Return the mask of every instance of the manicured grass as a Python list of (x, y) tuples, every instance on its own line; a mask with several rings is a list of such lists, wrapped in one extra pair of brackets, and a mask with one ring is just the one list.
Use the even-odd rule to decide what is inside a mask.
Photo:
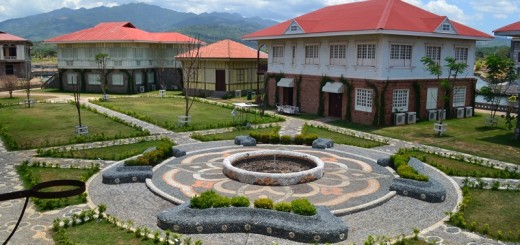
[[(26, 108), (18, 106), (12, 106), (0, 108), (0, 132), (2, 127), (5, 131), (3, 136), (5, 145), (9, 150), (26, 149), (94, 141), (143, 136), (149, 133), (122, 124), (104, 116), (85, 109), (81, 109), (82, 120), (82, 124), (89, 127), (89, 136), (77, 137), (75, 133), (75, 126), (79, 124), (75, 106), (71, 104), (54, 104), (42, 103), (33, 108)], [(7, 134), (9, 139), (5, 139)]]
[[(116, 98), (112, 99), (108, 102), (96, 102), (97, 104), (132, 116), (151, 123), (176, 131), (185, 131), (198, 130), (227, 127), (239, 125), (244, 123), (239, 116), (233, 117), (231, 113), (233, 109), (201, 102), (195, 101), (190, 111), (191, 121), (190, 126), (178, 126), (178, 116), (183, 116), (185, 113), (185, 100), (182, 98), (168, 98), (143, 97), (139, 98)], [(250, 123), (268, 123), (283, 120), (279, 118), (267, 116), (262, 117), (253, 113), (248, 113), (244, 112), (243, 119), (247, 119)]]
[[(464, 217), (466, 224), (471, 225), (474, 221), (476, 226), (475, 230), (481, 233), (489, 233), (493, 238), (499, 238), (498, 231), (502, 232), (502, 240), (504, 240), (520, 242), (520, 204), (520, 192), (516, 191), (506, 191), (488, 190), (469, 188), (469, 202), (464, 211)], [(485, 232), (484, 227), (486, 223), (489, 227), (489, 232)]]
[(191, 137), (198, 140), (205, 142), (210, 141), (229, 140), (233, 140), (236, 136), (243, 135), (248, 135), (253, 132), (256, 133), (277, 133), (280, 129), (280, 127), (266, 127), (268, 128), (253, 129), (249, 129), (237, 130), (229, 132), (216, 134), (203, 135), (197, 134), (192, 135)]
[[(6, 97), (0, 97), (0, 107), (2, 104), (5, 105), (16, 103), (25, 102), (26, 96), (21, 96), (18, 94), (12, 98)], [(55, 96), (50, 95), (46, 96), (44, 95), (40, 95), (32, 96), (31, 94), (30, 98), (39, 101), (47, 99), (55, 98)], [(35, 105), (38, 106), (39, 104)]]
[(451, 176), (476, 177), (504, 178), (520, 179), (520, 173), (511, 172), (504, 170), (496, 169), (491, 167), (487, 167), (472, 163), (465, 162), (461, 160), (458, 160), (435, 155), (424, 152), (410, 150), (405, 153), (437, 168), (447, 174)]
[(305, 125), (302, 130), (302, 134), (315, 134), (319, 136), (317, 137), (323, 138), (327, 138), (332, 139), (334, 143), (361, 147), (368, 148), (376, 147), (386, 145), (385, 143), (378, 142), (370, 140), (360, 138), (335, 132), (325, 129), (314, 127), (307, 125)]
[[(508, 162), (516, 164), (520, 164), (520, 142), (515, 142), (512, 140), (513, 130), (507, 130), (504, 125), (504, 119), (500, 118), (498, 127), (494, 128), (484, 127), (484, 121), (488, 114), (476, 114), (474, 117), (461, 119), (451, 119), (443, 121), (449, 125), (446, 134), (441, 137), (436, 135), (433, 130), (433, 126), (434, 122), (425, 121), (410, 125), (378, 128), (367, 126), (354, 124), (343, 121), (335, 121), (330, 123), (333, 125), (348, 128), (413, 142), (424, 144), (457, 151), (479, 156)], [(515, 120), (512, 125), (517, 125)]]
[(69, 150), (61, 149), (61, 148), (45, 150), (38, 150), (38, 156), (45, 157), (68, 158), (91, 159), (96, 159), (100, 158), (104, 160), (120, 160), (125, 159), (132, 156), (137, 155), (142, 153), (149, 148), (154, 147), (171, 147), (175, 144), (168, 140), (155, 140), (151, 141), (145, 141), (132, 144), (110, 146), (98, 148), (85, 149)]
[[(84, 182), (88, 180), (91, 176), (99, 171), (99, 166), (93, 166), (89, 169), (67, 168), (59, 168), (40, 165), (29, 165), (28, 162), (24, 162), (23, 164), (17, 167), (17, 172), (21, 177), (25, 188), (28, 189), (39, 183), (55, 180), (62, 180), (66, 179), (71, 180), (79, 180)], [(87, 194), (83, 193), (82, 195), (64, 198), (54, 199), (42, 199), (32, 198), (35, 205), (40, 211), (50, 210), (58, 208), (62, 208), (71, 205), (86, 203)], [(61, 186), (57, 187), (45, 188), (43, 191), (61, 191), (68, 190), (76, 187)]]

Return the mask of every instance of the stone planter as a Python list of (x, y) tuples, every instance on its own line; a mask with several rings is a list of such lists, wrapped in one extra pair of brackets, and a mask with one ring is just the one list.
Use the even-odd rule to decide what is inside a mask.
[(498, 118), (496, 117), (486, 117), (485, 120), (485, 126), (490, 127), (497, 127), (498, 123)]
[(123, 161), (103, 172), (102, 177), (102, 183), (107, 184), (114, 184), (135, 183), (135, 182), (144, 183), (147, 178), (152, 178), (153, 175), (152, 166), (125, 166)]
[(178, 126), (180, 127), (189, 125), (191, 121), (191, 116), (178, 116)]
[(166, 95), (166, 90), (159, 90), (159, 96), (161, 97), (165, 97)]
[(89, 132), (88, 126), (75, 126), (75, 131), (77, 135), (87, 135)]
[(102, 99), (104, 101), (108, 101), (110, 96), (108, 95), (110, 94), (103, 94)]

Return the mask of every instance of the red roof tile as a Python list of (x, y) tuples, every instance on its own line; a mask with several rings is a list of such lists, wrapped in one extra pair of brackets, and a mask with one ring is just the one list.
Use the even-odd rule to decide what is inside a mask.
[[(231, 40), (226, 39), (209, 45), (201, 47), (199, 51), (200, 53), (200, 58), (205, 59), (257, 59), (257, 50), (256, 50), (245, 45)], [(190, 56), (189, 52), (176, 56), (179, 58), (185, 58)], [(267, 59), (267, 54), (263, 52), (260, 52), (260, 59)]]
[(23, 38), (10, 34), (0, 31), (0, 41), (25, 41), (29, 42), (29, 40)]
[(150, 42), (154, 43), (173, 42), (182, 42), (199, 41), (192, 38), (176, 32), (162, 33), (151, 33), (137, 28), (129, 22), (106, 22), (98, 24), (94, 27), (67, 34), (49, 39), (44, 42), (53, 43), (71, 43), (94, 42)]
[[(335, 32), (392, 31), (420, 32), (425, 33), (435, 33), (435, 31), (446, 18), (429, 12), (400, 0), (368, 0), (370, 1), (357, 2), (325, 7), (298, 17), (294, 19), (302, 28), (305, 34), (311, 34)], [(253, 40), (260, 38), (282, 36), (286, 31), (293, 20), (289, 20), (284, 22), (244, 36), (243, 38)], [(463, 25), (453, 21), (450, 21), (456, 30), (459, 36), (474, 37), (478, 39), (485, 38), (483, 39), (492, 38), (490, 35)]]
[(497, 33), (498, 32), (505, 32), (516, 31), (520, 31), (520, 21), (513, 23), (500, 28), (493, 31), (493, 32)]

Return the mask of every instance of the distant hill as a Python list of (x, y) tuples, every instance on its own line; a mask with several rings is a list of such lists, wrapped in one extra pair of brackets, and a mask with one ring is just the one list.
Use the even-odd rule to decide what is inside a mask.
[(478, 49), (479, 48), (494, 47), (503, 46), (508, 46), (508, 48), (511, 44), (511, 39), (507, 37), (497, 36), (496, 36), (494, 40), (488, 41), (477, 41), (476, 45)]
[(252, 32), (276, 24), (277, 22), (256, 17), (250, 18), (243, 17), (239, 14), (221, 13), (216, 12), (199, 14), (179, 12), (143, 3), (131, 3), (113, 7), (99, 7), (88, 9), (83, 8), (75, 10), (64, 8), (41, 14), (26, 17), (7, 20), (0, 23), (0, 30), (9, 33), (34, 41), (39, 41), (64, 34), (91, 27), (101, 22), (116, 21), (130, 21), (138, 28), (152, 32), (177, 31), (192, 36), (196, 36), (209, 43), (227, 38), (245, 43), (239, 37)]

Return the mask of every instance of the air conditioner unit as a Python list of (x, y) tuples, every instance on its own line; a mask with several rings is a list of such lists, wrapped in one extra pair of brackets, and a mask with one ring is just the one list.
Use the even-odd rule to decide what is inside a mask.
[(439, 111), (435, 110), (428, 110), (428, 120), (431, 121), (436, 121), (437, 119), (437, 112)]
[(465, 114), (465, 108), (463, 107), (459, 107), (461, 108), (455, 108), (456, 110), (456, 117), (459, 118), (464, 118)]
[(235, 90), (235, 97), (241, 97), (242, 96), (241, 93), (243, 91), (239, 90)]
[(416, 122), (417, 117), (416, 112), (409, 112), (405, 113), (408, 115), (406, 115), (407, 119), (407, 123), (410, 124), (415, 124)]
[(465, 117), (472, 117), (473, 115), (473, 107), (465, 107)]
[(395, 113), (394, 116), (394, 125), (404, 125), (406, 121), (406, 113)]
[(438, 120), (442, 119), (443, 120), (447, 119), (446, 118), (446, 110), (444, 109), (440, 109), (436, 111), (438, 111)]
[(144, 86), (140, 86), (140, 93), (144, 93), (145, 91), (145, 87)]

